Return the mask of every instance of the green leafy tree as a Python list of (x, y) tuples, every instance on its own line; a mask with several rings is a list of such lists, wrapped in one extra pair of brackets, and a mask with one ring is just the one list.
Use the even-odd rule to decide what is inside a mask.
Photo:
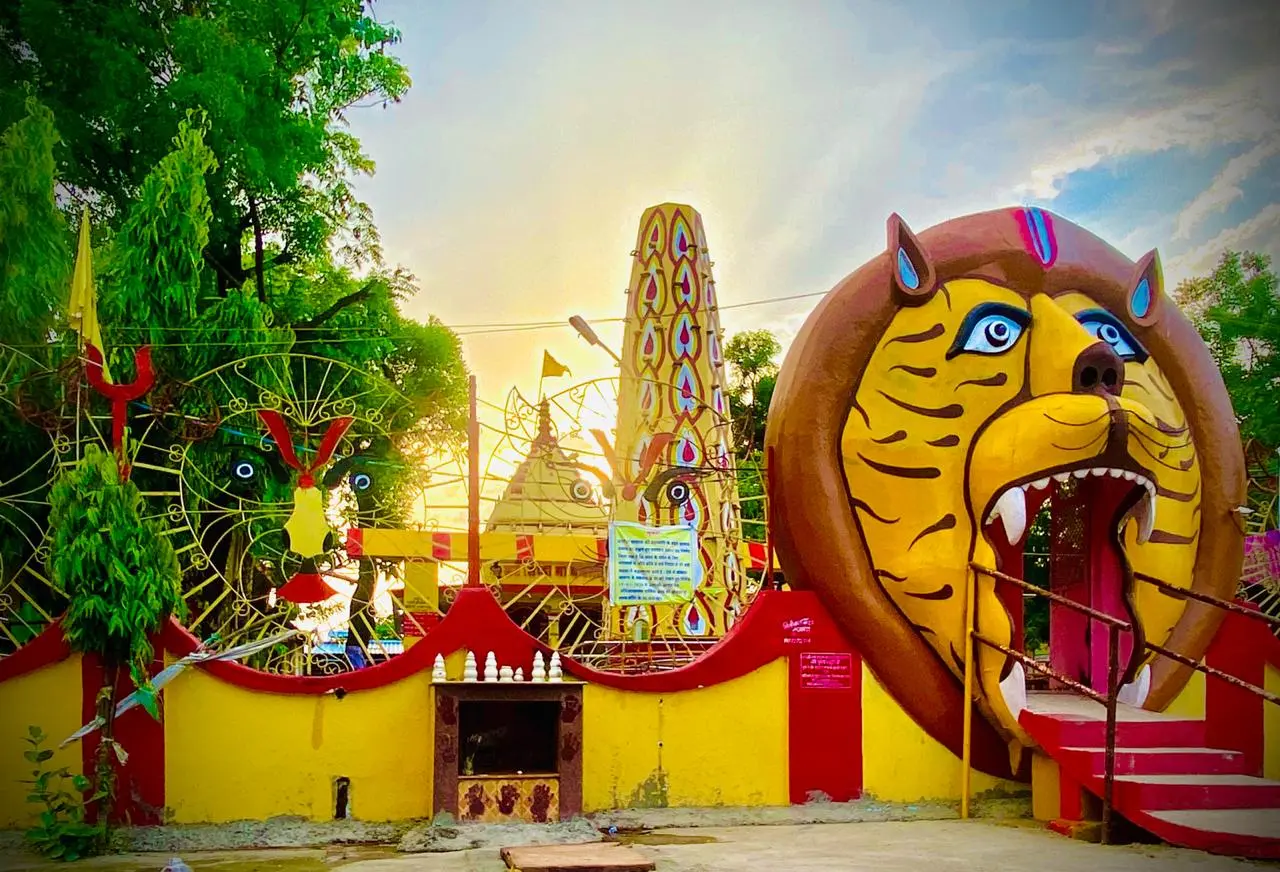
[(50, 552), (52, 581), (67, 595), (68, 605), (61, 626), (72, 649), (101, 657), (107, 682), (98, 697), (98, 716), (103, 720), (102, 737), (95, 774), (98, 792), (110, 797), (115, 776), (109, 757), (115, 749), (113, 726), (119, 672), (127, 668), (144, 707), (155, 717), (159, 716), (156, 694), (150, 683), (149, 669), (154, 653), (150, 638), (172, 614), (182, 614), (181, 576), (173, 549), (159, 523), (144, 519), (143, 498), (135, 484), (121, 480), (115, 459), (91, 444), (78, 464), (61, 473), (50, 494), (52, 539)]
[(193, 0), (181, 3), (121, 3), (114, 0), (18, 0), (0, 5), (0, 129), (19, 118), (24, 89), (31, 88), (59, 120), (63, 141), (58, 153), (59, 177), (68, 194), (95, 207), (95, 216), (116, 228), (128, 213), (146, 176), (167, 154), (173, 132), (189, 111), (204, 110), (209, 116), (208, 144), (219, 165), (209, 178), (209, 244), (201, 253), (223, 295), (251, 278), (258, 297), (266, 297), (266, 274), (271, 268), (326, 253), (332, 245), (357, 262), (379, 259), (378, 236), (368, 207), (355, 196), (351, 180), (373, 167), (343, 123), (351, 110), (399, 100), (410, 84), (404, 66), (387, 50), (399, 40), (398, 30), (377, 21), (363, 0)]
[[(23, 116), (0, 133), (0, 268), (0, 445), (5, 446), (0, 468), (0, 495), (19, 499), (0, 499), (0, 589), (4, 589), (31, 555), (32, 548), (47, 520), (45, 507), (20, 495), (40, 493), (48, 479), (50, 438), (16, 414), (19, 403), (40, 399), (51, 409), (62, 397), (50, 392), (52, 379), (41, 385), (48, 396), (34, 397), (30, 378), (55, 362), (57, 348), (48, 344), (50, 331), (56, 324), (69, 281), (68, 241), (65, 222), (55, 203), (55, 147), (59, 140), (51, 112), (30, 96), (22, 102)], [(10, 633), (0, 637), (0, 650), (22, 643), (29, 629), (39, 625), (29, 620), (32, 612), (56, 613), (62, 606), (55, 592), (42, 585), (30, 593), (38, 605), (25, 601), (25, 616), (9, 613)]]
[(150, 638), (170, 616), (183, 610), (177, 559), (160, 523), (143, 518), (143, 498), (136, 484), (121, 480), (115, 459), (91, 443), (79, 463), (60, 474), (50, 494), (52, 539), (51, 564), (53, 582), (68, 596), (69, 604), (63, 619), (63, 629), (69, 643), (78, 651), (100, 655), (108, 668), (128, 668), (137, 683), (144, 684), (153, 653)]
[(1225, 252), (1211, 275), (1185, 280), (1174, 294), (1201, 334), (1221, 372), (1231, 399), (1250, 462), (1250, 501), (1256, 513), (1254, 524), (1261, 527), (1276, 527), (1276, 497), (1277, 451), (1280, 446), (1280, 405), (1275, 398), (1280, 379), (1280, 288), (1268, 257), (1253, 253)]
[[(22, 325), (48, 368), (75, 364), (70, 335), (48, 343), (48, 327), (58, 327), (70, 277), (69, 237), (53, 196), (69, 211), (92, 208), (99, 307), (112, 373), (118, 382), (133, 378), (132, 352), (143, 343), (152, 345), (161, 388), (240, 360), (259, 385), (281, 376), (262, 355), (296, 352), (335, 360), (386, 380), (413, 400), (412, 410), (387, 424), (396, 436), (363, 449), (380, 470), (378, 524), (402, 522), (419, 474), (419, 456), (459, 436), (465, 411), (467, 374), (457, 336), (434, 319), (422, 324), (402, 315), (401, 303), (417, 290), (410, 275), (382, 265), (376, 226), (351, 184), (374, 168), (344, 124), (350, 110), (397, 101), (410, 84), (403, 66), (388, 52), (400, 35), (372, 17), (372, 4), (353, 0), (200, 0), (179, 4), (122, 4), (106, 0), (18, 0), (0, 7), (0, 181), (22, 195), (0, 203), (0, 256), (22, 267), (0, 273), (0, 300), (8, 311), (34, 312)], [(272, 541), (248, 527), (273, 522), (269, 510), (232, 536), (218, 538), (215, 565), (226, 568), (250, 539), (263, 549)], [(191, 449), (212, 469), (225, 469), (243, 437), (220, 431)], [(175, 413), (200, 420), (212, 417), (200, 391), (177, 391)], [(172, 487), (165, 474), (139, 466), (133, 474), (143, 491)], [(0, 427), (43, 436), (1, 406)], [(262, 496), (265, 504), (285, 502), (292, 490), (276, 481)], [(373, 572), (362, 564), (360, 576), (371, 597)], [(43, 224), (26, 220), (39, 207)]]
[(752, 330), (734, 335), (725, 345), (724, 356), (731, 372), (729, 403), (734, 425), (735, 448), (739, 454), (745, 456), (763, 445), (767, 413), (778, 371), (777, 357), (781, 351), (781, 345), (775, 336), (767, 330)]
[(22, 102), (24, 115), (0, 134), (0, 254), (0, 336), (0, 343), (21, 346), (27, 354), (38, 353), (55, 321), (60, 296), (69, 286), (67, 231), (64, 220), (55, 203), (55, 168), (54, 151), (59, 139), (51, 111), (30, 96)]
[(738, 490), (744, 537), (761, 542), (766, 538), (766, 510), (763, 447), (767, 413), (778, 371), (777, 358), (782, 348), (775, 335), (766, 330), (753, 330), (734, 335), (725, 345), (724, 354), (731, 376), (728, 398), (733, 424), (734, 449), (736, 460)]

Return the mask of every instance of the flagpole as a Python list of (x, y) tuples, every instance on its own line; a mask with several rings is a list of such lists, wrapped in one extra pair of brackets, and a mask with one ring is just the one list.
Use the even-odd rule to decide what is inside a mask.
[[(77, 360), (75, 388), (76, 397), (75, 458), (78, 467), (81, 458), (81, 433), (83, 370), (86, 361), (85, 352), (85, 342), (84, 329), (76, 330), (77, 336)], [(82, 215), (80, 232), (81, 236), (88, 233), (89, 211), (87, 205), (82, 208)], [(81, 254), (79, 244), (77, 250), (77, 266)], [(83, 326), (83, 313), (80, 322)]]

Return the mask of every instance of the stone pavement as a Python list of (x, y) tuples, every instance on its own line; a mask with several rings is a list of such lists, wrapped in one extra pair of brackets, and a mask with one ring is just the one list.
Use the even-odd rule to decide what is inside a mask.
[[(793, 825), (669, 830), (641, 837), (637, 848), (656, 860), (658, 872), (902, 872), (961, 872), (1018, 872), (1030, 869), (1041, 872), (1244, 872), (1253, 865), (1235, 860), (1160, 846), (1137, 845), (1106, 847), (1057, 837), (1031, 822), (996, 822), (976, 820)], [(443, 854), (399, 855), (389, 849), (335, 846), (325, 849), (260, 850), (193, 854), (183, 858), (195, 872), (315, 872), (340, 869), (344, 872), (505, 872), (496, 848)], [(59, 868), (102, 872), (160, 872), (167, 858), (163, 855), (130, 855), (95, 859)], [(35, 861), (0, 862), (0, 869), (50, 869), (53, 865)]]

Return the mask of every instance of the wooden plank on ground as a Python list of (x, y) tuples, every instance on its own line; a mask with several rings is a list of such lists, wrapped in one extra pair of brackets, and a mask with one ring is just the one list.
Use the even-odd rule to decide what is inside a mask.
[(503, 848), (500, 853), (508, 868), (522, 872), (653, 872), (656, 865), (633, 848), (615, 843), (588, 843), (584, 844), (532, 846)]

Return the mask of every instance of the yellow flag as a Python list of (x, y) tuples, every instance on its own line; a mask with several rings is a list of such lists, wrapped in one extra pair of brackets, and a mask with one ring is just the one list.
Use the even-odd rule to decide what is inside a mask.
[(542, 378), (553, 378), (571, 374), (570, 370), (552, 357), (549, 352), (544, 351), (544, 356), (542, 368)]
[(104, 354), (103, 377), (110, 384), (111, 380), (105, 361), (106, 354), (97, 313), (96, 289), (93, 282), (89, 211), (86, 206), (83, 211), (79, 234), (78, 248), (73, 277), (68, 312), (69, 325), (79, 334), (81, 349), (89, 342)]

